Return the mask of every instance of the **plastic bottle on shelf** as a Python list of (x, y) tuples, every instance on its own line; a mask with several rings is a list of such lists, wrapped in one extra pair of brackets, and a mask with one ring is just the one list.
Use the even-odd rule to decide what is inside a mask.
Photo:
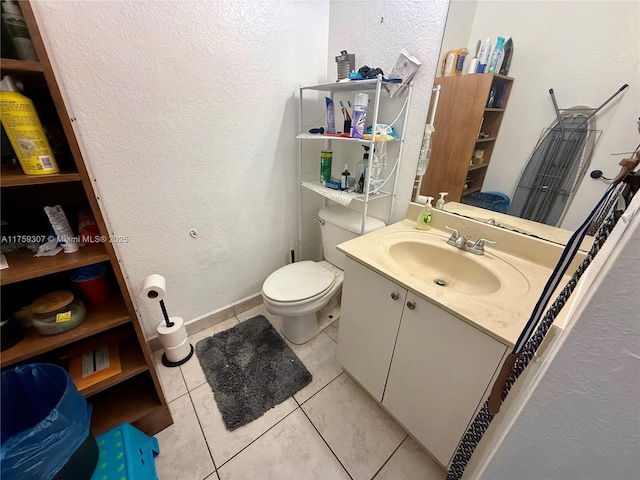
[(30, 99), (18, 92), (18, 88), (12, 76), (6, 75), (0, 83), (0, 116), (2, 125), (21, 166), (26, 175), (42, 175), (58, 173), (59, 169), (54, 157), (53, 153), (33, 103)]
[(344, 169), (341, 175), (341, 187), (344, 191), (345, 190), (349, 188), (349, 183), (350, 173), (348, 169), (348, 165), (346, 164), (345, 163)]
[(478, 66), (476, 72), (479, 73), (485, 73), (487, 70), (487, 65), (491, 51), (491, 39), (487, 38), (480, 51), (478, 62)]
[(490, 73), (497, 73), (504, 50), (504, 43), (505, 39), (502, 37), (497, 37), (497, 42), (493, 52), (489, 70)]

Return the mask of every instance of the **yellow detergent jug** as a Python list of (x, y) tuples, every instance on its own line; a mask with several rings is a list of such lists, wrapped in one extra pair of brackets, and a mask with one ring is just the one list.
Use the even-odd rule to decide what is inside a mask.
[(16, 155), (25, 174), (30, 175), (42, 175), (58, 173), (59, 169), (32, 101), (18, 92), (14, 79), (7, 74), (0, 83), (0, 103), (1, 123), (8, 137)]

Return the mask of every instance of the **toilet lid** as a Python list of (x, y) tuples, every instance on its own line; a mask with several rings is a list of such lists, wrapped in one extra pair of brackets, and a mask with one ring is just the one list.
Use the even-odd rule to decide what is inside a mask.
[(294, 302), (311, 298), (320, 295), (329, 289), (333, 283), (335, 278), (334, 274), (316, 263), (311, 261), (303, 261), (284, 266), (269, 276), (265, 281), (263, 285), (263, 294), (274, 301), (283, 302)]

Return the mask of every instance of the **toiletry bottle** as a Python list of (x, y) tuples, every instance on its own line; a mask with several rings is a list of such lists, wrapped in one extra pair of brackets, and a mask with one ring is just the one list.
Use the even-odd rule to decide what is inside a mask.
[(356, 166), (355, 187), (355, 191), (360, 194), (364, 194), (364, 190), (366, 185), (366, 181), (367, 171), (369, 160), (369, 154), (370, 146), (362, 145), (365, 151), (364, 152), (362, 160), (358, 162)]
[(497, 42), (493, 52), (489, 70), (490, 73), (496, 73), (498, 70), (504, 49), (504, 43), (505, 39), (502, 37), (497, 37)]
[(331, 181), (332, 165), (332, 151), (326, 150), (321, 150), (321, 159), (320, 168), (321, 176), (320, 180), (323, 184), (326, 182)]
[(478, 61), (477, 73), (485, 73), (487, 70), (487, 65), (491, 51), (491, 39), (487, 38), (485, 42), (482, 46), (479, 56)]
[(350, 173), (348, 170), (348, 165), (345, 164), (344, 169), (344, 170), (341, 175), (341, 187), (344, 191), (345, 190), (349, 188), (349, 181)]
[(365, 93), (357, 93), (354, 100), (352, 120), (351, 137), (354, 138), (362, 138), (365, 130), (365, 122), (369, 99), (369, 95)]
[(463, 69), (465, 61), (466, 58), (469, 52), (467, 48), (457, 49), (458, 54), (457, 61), (456, 59), (455, 74), (458, 76), (463, 74)]
[(19, 93), (15, 81), (11, 76), (6, 75), (0, 83), (0, 116), (2, 125), (10, 141), (12, 147), (25, 174), (30, 175), (42, 175), (58, 173), (59, 169), (33, 103), (30, 99)]
[(433, 218), (433, 207), (431, 203), (433, 201), (433, 197), (428, 197), (425, 205), (417, 220), (417, 229), (422, 230), (428, 230), (431, 226)]
[(449, 192), (441, 192), (439, 193), (440, 197), (436, 203), (436, 207), (434, 208), (442, 210), (444, 209), (445, 200), (444, 197), (449, 194), (447, 193)]

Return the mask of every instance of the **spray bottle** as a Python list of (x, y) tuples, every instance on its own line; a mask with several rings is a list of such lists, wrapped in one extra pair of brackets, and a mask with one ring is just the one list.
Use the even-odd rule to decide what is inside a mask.
[(13, 78), (7, 74), (0, 83), (0, 114), (1, 122), (22, 168), (26, 175), (46, 175), (60, 172), (32, 101), (18, 92), (18, 88)]
[(497, 42), (495, 48), (493, 52), (489, 70), (490, 73), (496, 73), (498, 70), (504, 49), (504, 43), (505, 39), (502, 37), (497, 37)]

